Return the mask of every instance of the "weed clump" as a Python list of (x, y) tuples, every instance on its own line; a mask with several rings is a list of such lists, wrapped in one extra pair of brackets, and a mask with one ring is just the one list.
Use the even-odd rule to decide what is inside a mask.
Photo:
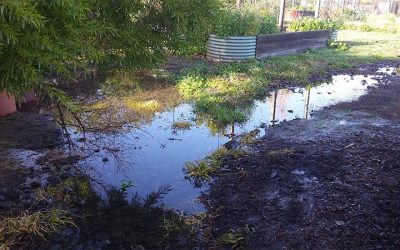
[(225, 159), (230, 158), (236, 159), (243, 156), (249, 154), (244, 150), (240, 148), (229, 150), (223, 147), (221, 147), (213, 152), (202, 160), (198, 160), (193, 162), (186, 162), (184, 167), (184, 171), (188, 179), (192, 180), (195, 186), (201, 186), (203, 182), (208, 181), (211, 177), (222, 165)]
[(279, 156), (287, 157), (292, 156), (294, 153), (294, 151), (290, 149), (286, 148), (285, 149), (279, 150), (272, 150), (267, 152), (267, 155), (271, 157), (281, 157)]
[(172, 128), (175, 130), (189, 130), (191, 128), (192, 124), (190, 122), (184, 121), (177, 121), (179, 122), (175, 122), (172, 124)]
[(48, 211), (40, 211), (33, 213), (25, 212), (15, 217), (12, 216), (0, 218), (0, 242), (2, 246), (6, 247), (16, 246), (16, 244), (23, 248), (22, 245), (27, 244), (36, 237), (39, 237), (44, 239), (51, 234), (59, 231), (63, 227), (69, 225), (75, 226), (71, 214), (63, 210), (57, 209), (53, 209)]

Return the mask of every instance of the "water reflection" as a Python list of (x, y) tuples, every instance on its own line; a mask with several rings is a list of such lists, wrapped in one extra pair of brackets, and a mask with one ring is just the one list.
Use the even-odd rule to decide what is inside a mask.
[[(334, 76), (332, 83), (308, 88), (281, 89), (274, 92), (262, 100), (247, 102), (246, 107), (241, 109), (247, 111), (246, 121), (242, 124), (231, 123), (226, 125), (221, 124), (209, 117), (204, 113), (195, 112), (192, 104), (185, 103), (177, 106), (168, 111), (156, 113), (153, 119), (139, 128), (127, 127), (125, 131), (114, 133), (88, 133), (85, 141), (76, 142), (80, 148), (88, 157), (81, 163), (90, 167), (88, 170), (91, 175), (113, 186), (120, 187), (122, 182), (131, 180), (134, 185), (133, 191), (137, 191), (142, 196), (166, 184), (170, 184), (173, 190), (164, 198), (165, 206), (190, 212), (202, 211), (202, 207), (194, 201), (202, 190), (192, 186), (189, 181), (185, 180), (182, 168), (185, 162), (204, 158), (208, 154), (227, 142), (235, 135), (272, 125), (276, 125), (285, 120), (300, 118), (309, 119), (314, 111), (335, 103), (353, 100), (365, 93), (368, 87), (377, 83), (373, 77), (353, 76)], [(172, 125), (177, 121), (183, 121), (191, 124), (191, 128), (187, 130), (175, 130)], [(80, 138), (81, 134), (75, 133), (75, 139)]]

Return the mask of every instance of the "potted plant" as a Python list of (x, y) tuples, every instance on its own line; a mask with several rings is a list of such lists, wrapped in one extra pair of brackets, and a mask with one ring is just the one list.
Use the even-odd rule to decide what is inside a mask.
[(0, 92), (0, 116), (5, 116), (15, 112), (16, 110), (16, 103), (14, 97), (5, 92)]

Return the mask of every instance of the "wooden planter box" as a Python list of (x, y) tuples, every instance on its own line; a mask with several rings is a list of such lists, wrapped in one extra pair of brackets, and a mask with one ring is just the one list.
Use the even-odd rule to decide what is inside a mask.
[(327, 30), (323, 30), (319, 31), (295, 32), (282, 33), (263, 35), (259, 35), (257, 38), (257, 48), (256, 53), (257, 59), (261, 59), (272, 56), (280, 56), (293, 54), (300, 53), (307, 50), (312, 48), (315, 49), (325, 48), (327, 41), (331, 36), (331, 32)]
[(16, 103), (14, 97), (13, 97), (9, 95), (5, 92), (0, 92), (0, 116), (5, 116), (13, 113), (16, 112)]

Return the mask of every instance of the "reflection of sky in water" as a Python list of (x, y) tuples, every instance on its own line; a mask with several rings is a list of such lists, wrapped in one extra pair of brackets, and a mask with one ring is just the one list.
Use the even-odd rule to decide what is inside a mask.
[[(122, 181), (133, 180), (134, 188), (129, 189), (143, 195), (158, 189), (161, 185), (170, 184), (173, 190), (162, 200), (168, 207), (193, 212), (201, 210), (201, 206), (194, 201), (202, 189), (192, 187), (189, 181), (185, 180), (182, 168), (186, 161), (193, 161), (202, 158), (229, 140), (224, 136), (212, 135), (206, 125), (194, 126), (188, 131), (179, 131), (175, 134), (171, 128), (173, 121), (192, 121), (195, 117), (192, 110), (192, 106), (188, 104), (183, 104), (171, 110), (157, 114), (151, 123), (143, 126), (139, 129), (133, 129), (128, 132), (117, 134), (87, 135), (91, 147), (87, 149), (90, 156), (84, 161), (93, 168), (90, 172), (97, 178), (106, 183), (120, 188)], [(356, 76), (335, 76), (331, 84), (323, 84), (309, 90), (301, 88), (279, 90), (262, 101), (256, 101), (250, 118), (246, 123), (235, 128), (236, 133), (246, 132), (259, 127), (262, 123), (269, 124), (273, 119), (274, 103), (276, 103), (275, 112), (275, 121), (290, 120), (297, 118), (306, 118), (311, 111), (340, 102), (354, 100), (366, 92), (367, 87), (377, 82), (370, 77)], [(93, 146), (96, 142), (101, 150), (93, 155)], [(108, 158), (109, 162), (101, 162), (104, 157)], [(83, 148), (88, 146), (82, 143)], [(309, 104), (307, 108), (307, 100), (309, 100)], [(121, 151), (112, 150), (116, 148)]]

